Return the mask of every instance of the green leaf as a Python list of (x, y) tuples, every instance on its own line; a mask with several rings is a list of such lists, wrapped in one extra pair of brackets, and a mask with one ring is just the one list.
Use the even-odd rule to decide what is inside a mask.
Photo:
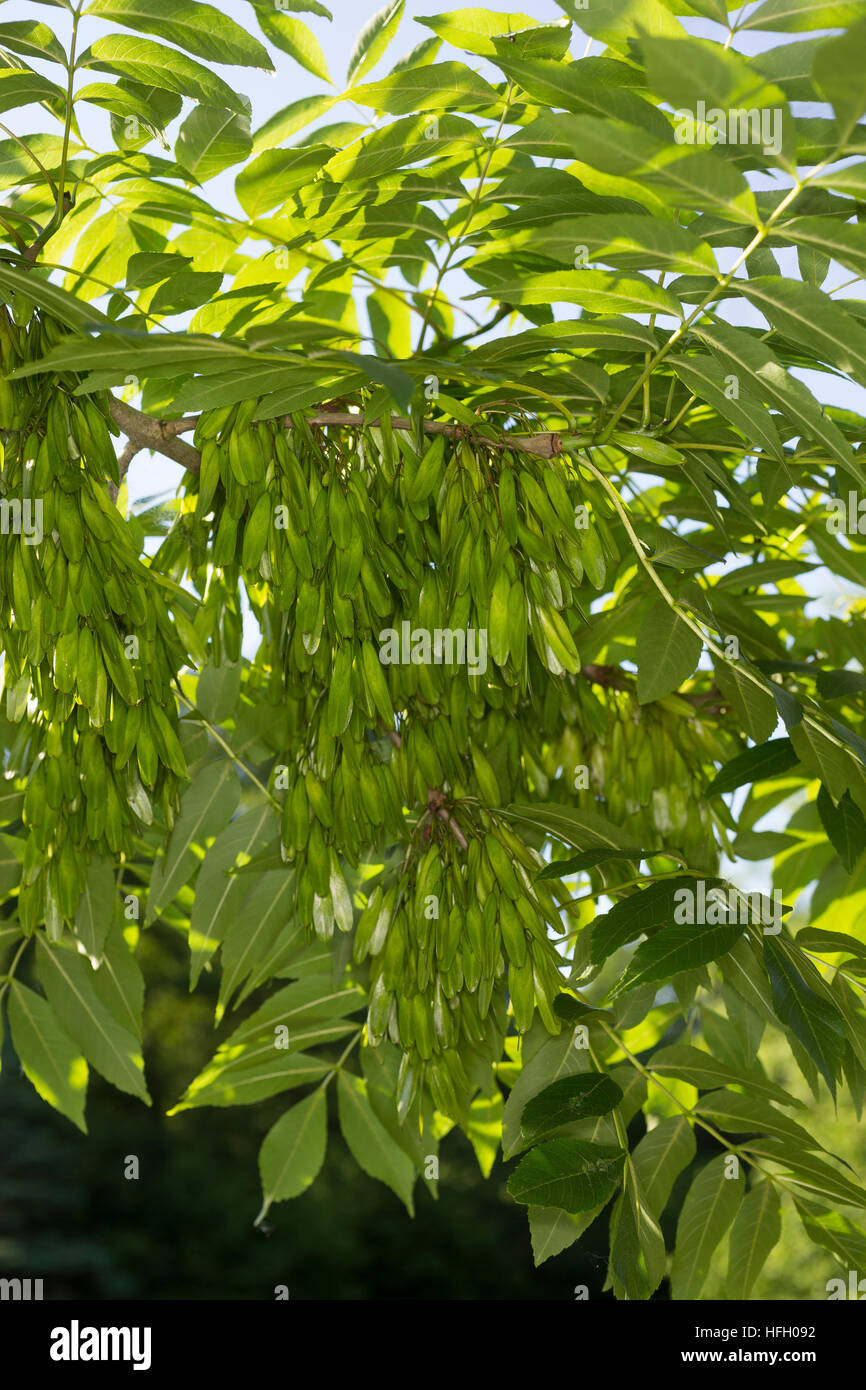
[[(647, 931), (671, 920), (678, 901), (677, 895), (681, 890), (694, 888), (695, 880), (687, 875), (654, 883), (621, 899), (605, 914), (600, 914), (594, 921), (591, 948), (591, 959), (594, 964), (600, 964), (621, 947), (636, 939)], [(707, 889), (721, 885), (722, 879), (714, 878), (704, 880)]]
[(0, 838), (0, 896), (4, 896), (16, 890), (21, 882), (24, 850), (24, 840), (20, 837), (3, 834)]
[(611, 999), (617, 998), (629, 990), (660, 981), (669, 982), (674, 975), (686, 970), (695, 969), (726, 954), (743, 933), (743, 927), (735, 922), (713, 925), (679, 924), (667, 925), (638, 947), (625, 973), (612, 992)]
[[(497, 13), (481, 8), (473, 7), (453, 11), (446, 14), (422, 17), (415, 16), (416, 22), (430, 28), (440, 39), (456, 48), (485, 57), (494, 57), (498, 50), (492, 39), (497, 36), (516, 35), (540, 25), (540, 21), (521, 13)], [(564, 20), (559, 23), (565, 27), (569, 22)]]
[(351, 86), (362, 78), (378, 62), (394, 36), (402, 18), (404, 7), (404, 0), (390, 0), (372, 16), (359, 33), (352, 50), (349, 60), (346, 79), (347, 85)]
[(535, 1267), (559, 1253), (574, 1243), (594, 1222), (607, 1204), (606, 1200), (590, 1210), (575, 1215), (553, 1207), (529, 1206), (528, 1215)]
[(156, 315), (173, 315), (197, 308), (211, 300), (220, 288), (222, 277), (221, 272), (204, 272), (184, 271), (172, 276), (158, 287), (150, 302), (149, 311)]
[[(822, 175), (814, 180), (814, 188), (828, 188), (861, 200), (866, 186), (866, 165), (862, 163), (837, 168), (826, 174)], [(797, 44), (798, 48), (805, 45)]]
[(432, 38), (420, 42), (408, 53), (395, 64), (391, 72), (403, 71), (409, 68), (429, 65), (434, 61), (441, 48), (441, 40)]
[(249, 116), (224, 109), (197, 105), (181, 127), (175, 147), (175, 157), (200, 183), (204, 183), (229, 167), (247, 159), (252, 149)]
[[(154, 137), (167, 147), (164, 132), (169, 123), (180, 114), (183, 104), (183, 97), (175, 91), (169, 91), (122, 77), (115, 83), (92, 83), (81, 89), (75, 95), (76, 102), (87, 101), (109, 111), (114, 119), (111, 123), (112, 131), (116, 138), (122, 138), (123, 146), (131, 151), (139, 149)], [(143, 127), (135, 139), (123, 123), (132, 116)]]
[(272, 1046), (268, 1055), (254, 1060), (249, 1064), (226, 1069), (213, 1064), (208, 1066), (190, 1084), (180, 1101), (167, 1114), (172, 1115), (191, 1108), (232, 1106), (255, 1103), (290, 1089), (322, 1080), (330, 1069), (330, 1064), (318, 1057), (299, 1051), (278, 1050)]
[(685, 31), (670, 9), (658, 0), (592, 0), (592, 4), (583, 9), (579, 0), (563, 0), (562, 6), (575, 20), (584, 32), (628, 55), (632, 41), (650, 36), (685, 37)]
[(411, 332), (412, 316), (409, 306), (396, 297), (384, 291), (376, 291), (367, 296), (366, 305), (376, 350), (384, 355), (398, 358), (411, 356), (412, 346)]
[[(112, 323), (102, 313), (54, 284), (45, 280), (35, 271), (26, 272), (5, 264), (0, 264), (0, 290), (20, 294), (33, 301), (75, 332), (83, 333), (99, 329), (112, 329)], [(24, 375), (24, 370), (19, 368), (12, 376)]]
[(238, 917), (245, 890), (243, 881), (228, 875), (240, 856), (252, 856), (270, 836), (273, 830), (273, 813), (271, 808), (266, 804), (234, 819), (219, 833), (205, 856), (196, 880), (195, 898), (190, 918), (189, 938), (190, 946), (190, 990), (194, 989), (202, 969), (219, 944), (229, 924)]
[(536, 882), (548, 880), (558, 880), (589, 869), (603, 863), (618, 859), (629, 860), (636, 863), (654, 855), (659, 851), (649, 850), (627, 851), (604, 849), (595, 849), (582, 852), (565, 860), (556, 860), (547, 865), (536, 877)]
[(739, 108), (758, 109), (770, 107), (786, 108), (784, 94), (769, 83), (746, 57), (707, 39), (689, 36), (681, 39), (655, 38), (642, 41), (649, 90), (677, 109), (685, 109), (693, 114), (700, 100), (706, 108)]
[(862, 0), (815, 0), (766, 0), (737, 25), (739, 29), (748, 30), (752, 28), (794, 33), (845, 27), (853, 24), (862, 14)]
[(84, 889), (75, 918), (75, 931), (93, 964), (101, 959), (105, 941), (113, 920), (116, 896), (114, 872), (111, 861), (101, 858), (94, 858), (89, 865)]
[(60, 1024), (53, 1010), (42, 997), (13, 979), (9, 999), (9, 1018), (12, 1041), (24, 1072), (40, 1096), (74, 1123), (82, 1132), (88, 1133), (84, 1115), (88, 1078), (87, 1063), (77, 1050), (71, 1038)]
[(143, 1063), (139, 1040), (116, 1020), (101, 1001), (95, 989), (93, 970), (80, 954), (61, 946), (50, 947), (37, 935), (40, 978), (51, 1006), (59, 1021), (78, 1045), (90, 1064), (118, 1089), (138, 1097), (149, 1105), (150, 1101), (143, 1073)]
[(366, 1081), (341, 1069), (338, 1075), (338, 1112), (341, 1131), (348, 1147), (361, 1168), (370, 1176), (388, 1185), (402, 1201), (411, 1215), (414, 1209), (412, 1191), (416, 1175), (414, 1164), (394, 1141), (373, 1111), (368, 1095)]
[(753, 193), (742, 174), (723, 159), (708, 153), (682, 153), (683, 147), (676, 147), (678, 152), (675, 156), (659, 155), (649, 170), (640, 176), (675, 208), (687, 200), (696, 211), (715, 213), (729, 220), (756, 225), (759, 219)]
[(820, 1144), (802, 1127), (761, 1098), (753, 1095), (722, 1089), (701, 1096), (695, 1108), (695, 1112), (706, 1116), (717, 1127), (735, 1134), (760, 1132), (771, 1136), (789, 1139), (807, 1149), (822, 1148)]
[(638, 1143), (631, 1155), (631, 1163), (649, 1209), (657, 1219), (662, 1215), (677, 1177), (692, 1161), (696, 1152), (696, 1143), (692, 1128), (683, 1114), (658, 1122)]
[(57, 101), (65, 101), (62, 90), (47, 78), (33, 71), (8, 67), (0, 69), (0, 112), (4, 112), (15, 108), (50, 99)]
[[(593, 59), (588, 62), (569, 63), (539, 59), (520, 60), (513, 52), (513, 46), (508, 43), (508, 52), (500, 43), (497, 63), (539, 106), (561, 108), (575, 114), (586, 114), (629, 124), (646, 137), (665, 142), (669, 139), (669, 123), (654, 107), (627, 87), (620, 84), (619, 73), (623, 70), (608, 59)], [(710, 269), (715, 269), (715, 263), (711, 261)]]
[(707, 788), (706, 796), (730, 792), (747, 783), (758, 783), (773, 777), (780, 776), (797, 765), (799, 760), (789, 738), (780, 738), (756, 746), (726, 762)]
[(805, 385), (787, 372), (778, 359), (757, 336), (752, 336), (743, 330), (717, 321), (710, 325), (705, 323), (695, 324), (693, 331), (704, 340), (725, 366), (748, 379), (756, 395), (785, 413), (809, 438), (821, 443), (850, 475), (859, 478), (859, 470), (850, 447), (838, 427), (824, 415), (822, 408)]
[(708, 1089), (720, 1086), (741, 1085), (749, 1093), (788, 1106), (803, 1108), (803, 1103), (767, 1079), (757, 1071), (738, 1068), (718, 1061), (708, 1053), (684, 1044), (675, 1044), (656, 1051), (646, 1064), (648, 1069), (661, 1075), (671, 1075), (701, 1089)]
[(277, 8), (284, 12), (305, 13), (311, 13), (329, 20), (333, 20), (333, 15), (331, 11), (317, 0), (280, 0), (279, 5), (275, 6), (272, 0), (249, 0), (255, 11), (262, 11)]
[(815, 927), (807, 926), (799, 931), (794, 943), (802, 949), (814, 951), (822, 955), (831, 955), (845, 952), (866, 960), (866, 944), (844, 933), (826, 930)]
[(731, 1165), (729, 1156), (721, 1155), (705, 1165), (693, 1182), (685, 1199), (678, 1221), (675, 1251), (671, 1274), (672, 1297), (677, 1300), (698, 1299), (708, 1274), (713, 1252), (733, 1222), (743, 1198), (745, 1179), (741, 1170), (736, 1178), (725, 1176)]
[(643, 705), (676, 691), (694, 672), (703, 650), (702, 640), (670, 607), (665, 601), (660, 598), (652, 601), (638, 630), (636, 657), (638, 669), (638, 702)]
[(625, 1164), (624, 1186), (612, 1209), (610, 1227), (610, 1247), (609, 1278), (616, 1297), (620, 1299), (649, 1299), (663, 1278), (666, 1265), (665, 1242), (657, 1221), (650, 1207), (640, 1181), (630, 1161)]
[(191, 260), (177, 253), (156, 253), (142, 252), (131, 256), (127, 264), (126, 284), (129, 289), (146, 288), (167, 279), (172, 275), (187, 268)]
[(615, 825), (597, 813), (555, 804), (512, 805), (501, 812), (507, 818), (534, 826), (578, 849), (597, 846), (636, 851), (638, 846), (625, 830)]
[(669, 356), (668, 363), (691, 392), (714, 407), (717, 412), (740, 432), (753, 447), (759, 446), (771, 457), (782, 460), (783, 453), (777, 430), (772, 417), (759, 401), (742, 390), (733, 398), (729, 393), (729, 376), (711, 356), (695, 354), (689, 357)]
[(193, 99), (205, 105), (226, 108), (241, 114), (248, 112), (246, 99), (233, 91), (223, 80), (186, 55), (146, 39), (121, 35), (110, 35), (95, 42), (79, 62), (81, 66), (111, 73), (147, 86), (162, 88)]
[(358, 986), (335, 985), (331, 974), (318, 973), (284, 987), (268, 999), (234, 1031), (222, 1046), (233, 1056), (237, 1055), (234, 1050), (242, 1046), (254, 1050), (262, 1047), (273, 1048), (276, 1027), (286, 1027), (289, 1031), (290, 1048), (302, 1045), (300, 1040), (303, 1032), (303, 1045), (310, 1045), (310, 1037), (304, 1030), (310, 1025), (318, 1026), (328, 1019), (341, 1017), (357, 1011), (364, 1003), (364, 994)]
[(835, 1099), (837, 1076), (840, 1070), (845, 1047), (843, 1022), (834, 1006), (810, 987), (783, 943), (772, 937), (765, 937), (764, 954), (776, 1011), (781, 1022), (794, 1033), (818, 1068)]
[(390, 394), (399, 407), (408, 410), (414, 387), (413, 379), (405, 372), (389, 363), (367, 354), (360, 354), (341, 349), (333, 349), (328, 356), (359, 367), (369, 379), (383, 386)]
[(866, 676), (859, 672), (847, 669), (820, 671), (816, 673), (816, 683), (819, 694), (825, 699), (833, 699), (854, 693), (858, 694), (866, 690)]
[(171, 833), (164, 860), (158, 873), (155, 867), (148, 899), (146, 925), (150, 924), (190, 878), (199, 861), (193, 846), (203, 847), (208, 839), (218, 834), (232, 816), (240, 796), (240, 787), (233, 765), (227, 760), (218, 760), (206, 766), (193, 781), (181, 799), (181, 810)]
[(743, 1141), (742, 1147), (782, 1165), (790, 1176), (791, 1180), (827, 1202), (866, 1207), (866, 1190), (842, 1175), (821, 1159), (784, 1139), (770, 1138), (754, 1138)]
[(848, 1218), (837, 1211), (828, 1211), (794, 1196), (794, 1206), (806, 1232), (814, 1243), (832, 1252), (846, 1269), (853, 1268), (859, 1271), (866, 1266), (866, 1233)]
[[(517, 252), (528, 252), (574, 267), (578, 249), (585, 248), (586, 257), (605, 262), (624, 270), (661, 269), (699, 274), (716, 273), (717, 267), (711, 248), (685, 229), (649, 216), (621, 214), (598, 214), (552, 221), (541, 227), (533, 225), (500, 234), (495, 241), (496, 256)], [(479, 263), (491, 253), (486, 247)]]
[(557, 1080), (527, 1102), (522, 1114), (520, 1122), (524, 1137), (532, 1142), (565, 1124), (590, 1116), (607, 1114), (620, 1103), (623, 1094), (619, 1086), (605, 1073), (590, 1071)]
[(504, 1106), (502, 1094), (498, 1089), (492, 1097), (481, 1095), (477, 1096), (470, 1105), (468, 1122), (465, 1127), (465, 1132), (471, 1143), (483, 1177), (489, 1178), (499, 1149), (502, 1129), (502, 1117)]
[(93, 978), (93, 983), (97, 996), (116, 1020), (140, 1041), (142, 1034), (142, 1016), (144, 996), (144, 980), (135, 956), (127, 944), (120, 923), (115, 921), (104, 943), (102, 958)]
[(845, 34), (830, 40), (819, 49), (812, 66), (813, 80), (820, 93), (832, 105), (842, 131), (850, 128), (866, 111), (866, 94), (862, 80), (862, 60), (863, 46), (866, 41), (866, 18), (860, 18)]
[(211, 62), (221, 64), (249, 66), (273, 71), (273, 67), (266, 49), (250, 34), (221, 10), (197, 0), (92, 0), (84, 13), (118, 23), (137, 32), (152, 34)]
[(223, 1007), (241, 982), (267, 954), (293, 913), (294, 877), (284, 869), (264, 873), (244, 901), (236, 918), (229, 923), (222, 945), (219, 1005)]
[(279, 145), (311, 121), (324, 114), (333, 106), (335, 98), (327, 95), (316, 95), (301, 98), (283, 108), (272, 116), (255, 133), (253, 139), (252, 154), (257, 155), (263, 151)]
[(331, 79), (323, 50), (317, 38), (307, 25), (285, 13), (281, 9), (256, 7), (257, 20), (265, 36), (277, 47), (288, 54), (302, 67), (316, 77), (330, 83)]
[(768, 1256), (780, 1239), (782, 1227), (780, 1198), (772, 1182), (763, 1180), (749, 1192), (736, 1215), (730, 1234), (727, 1282), (727, 1294), (730, 1299), (746, 1300)]
[(521, 1121), (523, 1110), (528, 1101), (547, 1086), (561, 1077), (587, 1071), (590, 1065), (586, 1049), (573, 1046), (573, 1034), (565, 1029), (558, 1037), (548, 1038), (521, 1070), (506, 1101), (503, 1114), (502, 1135), (503, 1156), (507, 1161), (522, 1146)]
[(560, 303), (572, 303), (598, 314), (643, 313), (662, 313), (681, 318), (680, 304), (672, 295), (648, 278), (639, 275), (591, 269), (565, 270), (547, 274), (529, 274), (502, 284), (493, 278), (493, 273), (482, 268), (483, 263), (474, 265), (472, 273), (475, 280), (486, 285), (486, 289), (464, 296), (468, 300), (491, 296), (505, 303), (530, 305)]
[(556, 1138), (534, 1148), (522, 1159), (508, 1180), (508, 1191), (514, 1200), (522, 1204), (561, 1208), (570, 1213), (587, 1211), (613, 1195), (626, 1155), (623, 1150), (570, 1138)]
[(65, 51), (48, 26), (34, 20), (27, 20), (0, 25), (0, 47), (9, 50), (29, 59), (53, 60), (65, 66), (66, 60)]
[[(831, 258), (860, 276), (866, 273), (866, 229), (826, 217), (794, 217), (781, 224), (780, 231), (800, 247), (815, 250), (824, 260)], [(820, 276), (819, 283), (825, 278), (826, 272)]]
[(238, 176), (235, 182), (236, 197), (249, 217), (255, 218), (284, 201), (294, 192), (310, 182), (334, 153), (328, 145), (313, 145), (294, 149), (268, 149), (252, 160)]
[(833, 847), (849, 873), (853, 872), (857, 862), (866, 849), (866, 819), (847, 791), (836, 805), (822, 784), (818, 794), (816, 804), (822, 824)]
[(772, 694), (748, 676), (747, 671), (751, 669), (754, 675), (758, 674), (745, 662), (727, 662), (716, 656), (714, 663), (715, 680), (726, 702), (732, 706), (746, 733), (757, 743), (767, 740), (775, 729), (778, 722), (778, 711)]
[(262, 1217), (273, 1202), (284, 1201), (299, 1195), (310, 1186), (318, 1174), (324, 1161), (327, 1141), (326, 1110), (326, 1092), (318, 1087), (312, 1094), (286, 1112), (267, 1133), (259, 1151), (259, 1164), (263, 1193)]
[(500, 99), (495, 89), (471, 69), (458, 62), (445, 62), (396, 72), (379, 82), (358, 87), (353, 90), (352, 101), (389, 114), (403, 115), (429, 111), (471, 110), (475, 107), (498, 107)]
[(777, 331), (796, 345), (805, 348), (810, 355), (833, 365), (862, 384), (866, 384), (866, 327), (861, 327), (855, 318), (817, 288), (787, 278), (761, 276), (741, 282), (741, 292), (770, 322)]

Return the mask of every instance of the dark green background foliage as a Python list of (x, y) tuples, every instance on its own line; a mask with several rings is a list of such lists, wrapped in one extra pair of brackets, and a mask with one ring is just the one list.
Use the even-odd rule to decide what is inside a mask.
[[(505, 1194), (506, 1167), (500, 1161), (485, 1182), (468, 1142), (456, 1135), (442, 1164), (440, 1200), (420, 1191), (413, 1221), (391, 1193), (364, 1175), (335, 1137), (320, 1178), (295, 1204), (274, 1210), (264, 1236), (251, 1225), (260, 1200), (255, 1157), (263, 1135), (285, 1107), (279, 1097), (258, 1107), (252, 1125), (235, 1110), (202, 1110), (160, 1120), (95, 1079), (88, 1107), (90, 1135), (80, 1136), (41, 1103), (19, 1071), (7, 1042), (0, 1092), (4, 1139), (0, 1155), (0, 1276), (43, 1277), (45, 1298), (122, 1299), (273, 1299), (276, 1285), (287, 1284), (291, 1299), (404, 1300), (570, 1300), (576, 1285), (586, 1285), (592, 1298), (602, 1297), (608, 1238), (603, 1219), (595, 1223), (579, 1245), (534, 1271), (525, 1216)], [(156, 1110), (165, 1109), (210, 1053), (212, 1030), (207, 994), (189, 1001), (186, 964), (174, 940), (157, 929), (146, 940), (146, 966), (153, 979), (145, 1021), (149, 1080)], [(140, 1157), (141, 1180), (129, 1181), (122, 1176), (126, 1154)]]

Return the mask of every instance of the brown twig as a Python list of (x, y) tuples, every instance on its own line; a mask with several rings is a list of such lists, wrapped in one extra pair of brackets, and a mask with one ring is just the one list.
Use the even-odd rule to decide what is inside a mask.
[[(172, 420), (163, 420), (150, 416), (112, 397), (110, 407), (114, 419), (130, 440), (142, 448), (149, 448), (170, 458), (192, 473), (200, 470), (200, 452), (176, 437), (195, 429), (200, 416), (187, 416)], [(557, 457), (562, 451), (562, 436), (554, 431), (527, 436), (504, 436), (497, 440), (484, 438), (483, 442), (493, 449), (514, 449), (544, 458)], [(360, 414), (338, 411), (324, 411), (306, 418), (311, 427), (328, 427), (361, 428), (379, 423), (378, 419), (366, 422)], [(424, 421), (423, 426), (424, 433), (452, 438), (465, 438), (471, 433), (465, 426), (437, 421)], [(393, 430), (412, 431), (416, 426), (408, 417), (394, 416), (389, 419)], [(287, 415), (282, 421), (285, 428), (291, 429), (294, 421)]]
[(164, 421), (154, 418), (111, 396), (109, 401), (112, 417), (137, 450), (147, 448), (160, 453), (182, 465), (188, 472), (199, 473), (202, 456), (197, 449), (176, 437), (182, 431), (171, 426), (181, 426), (192, 429), (197, 421), (187, 424), (183, 421)]
[[(636, 686), (636, 680), (619, 666), (587, 664), (581, 668), (581, 675), (590, 682), (608, 689), (624, 691), (633, 691)], [(672, 692), (680, 699), (707, 713), (720, 714), (725, 706), (721, 692), (714, 684), (707, 692)]]
[[(125, 446), (118, 458), (118, 468), (120, 483), (124, 479), (131, 463), (143, 446), (130, 441)], [(112, 482), (107, 486), (112, 502), (116, 502), (119, 491), (119, 485)]]
[(459, 826), (453, 817), (444, 807), (440, 807), (437, 811), (437, 815), (440, 820), (447, 825), (457, 843), (465, 852), (468, 848), (468, 843), (463, 834)]

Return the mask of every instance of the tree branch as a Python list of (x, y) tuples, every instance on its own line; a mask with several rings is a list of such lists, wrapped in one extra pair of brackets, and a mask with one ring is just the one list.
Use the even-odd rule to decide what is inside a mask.
[[(110, 407), (113, 418), (129, 439), (139, 448), (149, 448), (170, 458), (192, 473), (199, 472), (201, 459), (199, 451), (176, 437), (195, 428), (200, 416), (187, 416), (177, 419), (162, 420), (149, 416), (111, 396)], [(557, 457), (562, 451), (562, 436), (554, 431), (527, 436), (505, 436), (496, 440), (484, 439), (484, 443), (493, 448), (502, 449), (516, 448), (526, 453), (545, 458)], [(311, 427), (362, 427), (379, 424), (379, 420), (366, 421), (362, 415), (349, 412), (325, 411), (306, 418)], [(424, 433), (452, 438), (467, 438), (472, 431), (466, 426), (438, 421), (424, 421), (423, 426)], [(393, 430), (412, 431), (416, 426), (409, 417), (391, 416), (390, 421)], [(286, 415), (282, 422), (285, 428), (292, 429), (292, 418)]]
[[(580, 674), (591, 683), (610, 689), (622, 691), (633, 691), (636, 687), (636, 680), (619, 666), (589, 664), (582, 667)], [(719, 714), (724, 706), (723, 698), (719, 689), (714, 685), (705, 693), (676, 691), (677, 698), (693, 705), (696, 710), (712, 714)]]
[(198, 450), (176, 437), (182, 430), (195, 427), (196, 419), (189, 423), (180, 420), (168, 422), (156, 419), (111, 396), (109, 402), (112, 417), (137, 451), (146, 448), (159, 452), (176, 462), (192, 473), (198, 473), (201, 465), (201, 456)]

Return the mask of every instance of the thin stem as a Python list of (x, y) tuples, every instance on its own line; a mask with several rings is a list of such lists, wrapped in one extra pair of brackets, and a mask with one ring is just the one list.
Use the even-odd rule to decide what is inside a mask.
[(726, 1152), (734, 1154), (756, 1169), (769, 1181), (785, 1182), (780, 1175), (771, 1174), (744, 1148), (732, 1142), (729, 1137), (725, 1136), (708, 1121), (688, 1107), (633, 1055), (617, 1033), (602, 1019), (598, 1019), (598, 1024), (629, 1062), (647, 1081), (652, 1083), (670, 1099), (687, 1119), (699, 1125), (717, 1140)]
[(63, 216), (63, 199), (68, 161), (68, 155), (74, 107), (73, 91), (76, 68), (76, 56), (77, 34), (81, 11), (80, 5), (73, 13), (72, 29), (68, 65), (67, 99), (61, 160), (58, 180), (55, 219), (58, 225)]
[(114, 283), (106, 281), (85, 270), (71, 267), (58, 263), (51, 263), (41, 260), (40, 264), (43, 268), (62, 271), (67, 274), (92, 281), (122, 299), (146, 319), (150, 321), (156, 329), (164, 331), (161, 320), (142, 309), (135, 298), (117, 287)]
[[(338, 1073), (346, 1059), (362, 1037), (364, 1032), (363, 1025), (352, 1038), (333, 1068), (310, 1095), (313, 1096), (326, 1089), (331, 1080)], [(253, 1224), (259, 1226), (266, 1215), (271, 1202), (266, 1198)]]
[(324, 1090), (333, 1078), (340, 1070), (348, 1057), (360, 1040), (363, 1035), (365, 1026), (363, 1024), (347, 1045), (340, 1057), (331, 1070), (320, 1083), (316, 1090)]
[(692, 393), (676, 416), (667, 427), (666, 434), (673, 430), (691, 408), (697, 397)]
[(27, 247), (27, 243), (11, 221), (2, 213), (0, 213), (0, 223), (7, 228), (12, 238), (22, 253), (26, 251)]
[(835, 153), (817, 165), (804, 180), (795, 178), (794, 184), (734, 263), (729, 270), (701, 301), (687, 318), (683, 320), (654, 356), (634, 385), (627, 393), (600, 436), (600, 442), (604, 442), (609, 437), (634, 397), (642, 388), (644, 383), (675, 344), (688, 330), (695, 321), (728, 286), (739, 268), (744, 264), (748, 257), (765, 239), (773, 225), (809, 182), (835, 158)]
[[(618, 493), (609, 480), (592, 462), (586, 454), (582, 452), (581, 461), (601, 484), (611, 500), (622, 522), (639, 562), (672, 612), (698, 636), (707, 650), (730, 665), (735, 664), (727, 653), (711, 638), (707, 636), (701, 623), (680, 607), (657, 573), (632, 526)], [(825, 738), (847, 753), (847, 744), (823, 727), (808, 711), (804, 709), (803, 722), (815, 729)], [(774, 683), (765, 681), (752, 673), (747, 666), (736, 663), (736, 668), (749, 683), (766, 693), (772, 694), (775, 687)]]
[[(263, 794), (265, 797), (278, 812), (282, 810), (281, 805), (255, 775), (234, 752), (223, 738), (218, 729), (203, 717), (199, 715), (199, 719), (202, 724), (235, 764)], [(178, 690), (178, 697), (191, 712), (196, 707)]]
[(17, 142), (17, 143), (33, 161), (42, 173), (49, 184), (52, 192), (56, 199), (57, 195), (57, 188), (53, 180), (45, 167), (27, 143), (18, 135), (3, 123), (0, 121), (0, 129)]
[(23, 953), (32, 938), (26, 936), (20, 944), (18, 949), (9, 969), (4, 978), (4, 982), (0, 988), (0, 1001), (12, 981), (17, 966)]
[(488, 171), (498, 144), (510, 105), (514, 86), (513, 80), (509, 79), (500, 120), (486, 157), (466, 218), (455, 240), (451, 243), (440, 268), (433, 288), (430, 293), (423, 318), (416, 349), (416, 354), (422, 351), (429, 321), (445, 275), (476, 213)]

